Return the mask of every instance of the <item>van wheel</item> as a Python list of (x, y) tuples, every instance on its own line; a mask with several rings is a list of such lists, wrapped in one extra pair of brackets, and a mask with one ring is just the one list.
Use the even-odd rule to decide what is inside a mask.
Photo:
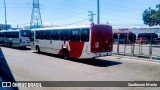
[(39, 46), (37, 46), (37, 51), (39, 55), (41, 52)]
[(69, 57), (68, 51), (67, 50), (63, 50), (62, 55), (63, 59), (66, 59), (66, 61)]

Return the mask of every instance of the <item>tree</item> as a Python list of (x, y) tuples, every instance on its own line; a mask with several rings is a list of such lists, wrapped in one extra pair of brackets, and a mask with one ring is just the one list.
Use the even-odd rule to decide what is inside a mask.
[(154, 16), (156, 19), (157, 25), (160, 25), (160, 4), (159, 4), (155, 7), (158, 9), (155, 16)]
[(147, 9), (144, 11), (142, 16), (143, 16), (144, 25), (145, 24), (151, 26), (149, 27), (156, 25), (160, 25), (160, 4), (159, 4), (156, 6), (157, 10), (149, 8), (150, 9)]

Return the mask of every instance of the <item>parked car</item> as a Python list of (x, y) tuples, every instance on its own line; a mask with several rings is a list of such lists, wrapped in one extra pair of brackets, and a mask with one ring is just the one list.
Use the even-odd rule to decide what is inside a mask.
[(160, 43), (160, 38), (158, 38), (156, 39), (158, 46)]
[(153, 38), (152, 44), (159, 45), (160, 43), (160, 38), (155, 38), (154, 40)]
[(148, 42), (147, 38), (143, 37), (141, 37), (136, 40), (136, 44), (147, 44)]

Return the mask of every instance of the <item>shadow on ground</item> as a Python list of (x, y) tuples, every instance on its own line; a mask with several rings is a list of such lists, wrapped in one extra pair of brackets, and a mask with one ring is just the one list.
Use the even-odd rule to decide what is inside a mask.
[[(9, 49), (13, 49), (26, 51), (31, 50), (31, 48), (29, 47), (24, 48), (22, 47), (12, 47)], [(5, 46), (4, 46), (0, 45), (1, 47), (10, 48)]]
[(15, 48), (11, 48), (13, 49), (26, 51), (31, 50), (31, 48), (26, 47), (28, 48), (22, 48), (19, 47)]
[[(0, 47), (0, 75), (3, 79), (5, 82), (15, 82), (15, 80), (9, 67), (4, 55)], [(3, 90), (18, 90), (18, 88), (2, 88), (2, 82), (0, 82), (0, 90), (2, 89)]]
[[(121, 62), (109, 61), (110, 60), (96, 59), (77, 59), (71, 58), (67, 60), (71, 61), (84, 64), (98, 67), (105, 67), (117, 65), (122, 64)], [(61, 56), (56, 55), (42, 52), (41, 51), (40, 55), (44, 55), (57, 58), (61, 58)], [(38, 54), (37, 52), (33, 52), (33, 53)], [(64, 60), (66, 59), (61, 59)]]

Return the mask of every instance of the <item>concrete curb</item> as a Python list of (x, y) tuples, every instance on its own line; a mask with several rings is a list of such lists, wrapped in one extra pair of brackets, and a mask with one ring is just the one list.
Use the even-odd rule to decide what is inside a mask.
[(153, 62), (156, 62), (160, 63), (160, 60), (156, 60), (145, 58), (134, 57), (128, 56), (117, 55), (113, 55), (113, 57), (128, 58), (129, 59), (140, 60)]

